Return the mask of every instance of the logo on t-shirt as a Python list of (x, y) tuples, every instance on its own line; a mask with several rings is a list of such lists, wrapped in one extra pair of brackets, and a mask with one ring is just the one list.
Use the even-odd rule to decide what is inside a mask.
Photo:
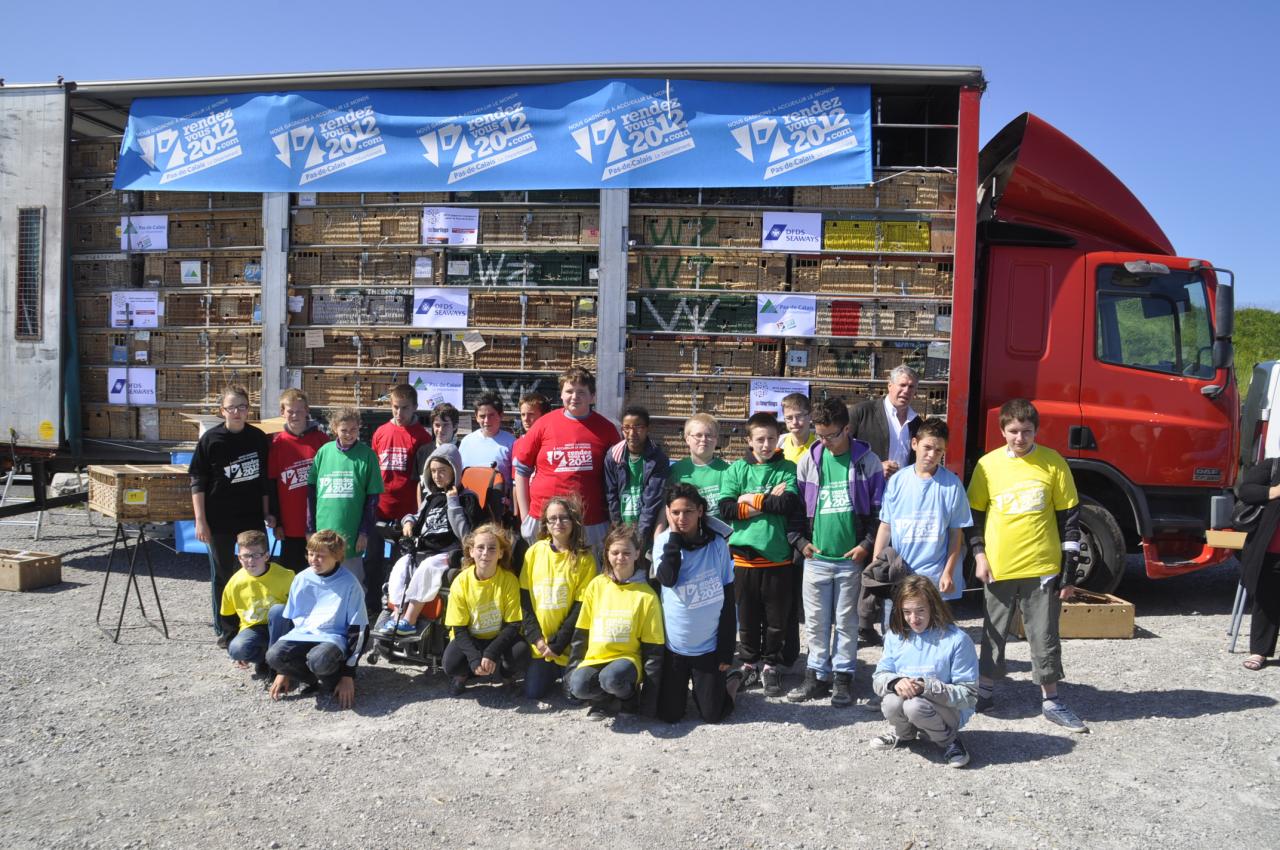
[(409, 452), (407, 448), (399, 446), (390, 446), (380, 452), (379, 459), (381, 467), (384, 472), (402, 472), (409, 469)]
[(224, 474), (229, 482), (233, 484), (257, 479), (260, 471), (260, 459), (257, 452), (252, 452), (241, 456), (224, 468)]
[(942, 535), (941, 520), (936, 514), (928, 513), (919, 513), (892, 521), (893, 538), (900, 543), (926, 543), (938, 540)]
[(355, 483), (354, 474), (348, 470), (339, 470), (322, 475), (317, 483), (317, 498), (324, 499), (350, 499), (354, 497), (355, 489)]
[(552, 578), (534, 582), (532, 589), (532, 595), (536, 598), (541, 609), (547, 611), (556, 611), (567, 610), (570, 605), (570, 589), (568, 584), (563, 581)]
[(1045, 486), (1038, 482), (1026, 482), (1011, 490), (995, 495), (991, 501), (997, 511), (1004, 515), (1015, 515), (1041, 512), (1045, 510), (1048, 502), (1048, 494)]
[(421, 533), (428, 536), (450, 531), (447, 515), (447, 508), (444, 504), (439, 506), (429, 509), (425, 517)]
[(492, 633), (500, 630), (501, 624), (500, 612), (494, 602), (488, 602), (480, 605), (473, 609), (471, 619), (471, 631), (482, 634)]
[(599, 634), (609, 643), (630, 643), (632, 634), (632, 612), (627, 609), (617, 609), (615, 610), (607, 610), (596, 616), (592, 624), (592, 635)]
[(686, 609), (697, 609), (713, 605), (723, 605), (724, 587), (720, 576), (711, 571), (707, 571), (702, 575), (697, 577), (692, 581), (686, 584), (681, 584), (674, 588), (676, 594)]
[(593, 470), (593, 456), (591, 444), (585, 443), (572, 443), (549, 449), (546, 453), (546, 459), (553, 473), (573, 473)]
[(286, 485), (286, 489), (290, 491), (307, 487), (312, 463), (311, 459), (302, 459), (296, 461), (281, 473), (280, 480)]
[(848, 486), (845, 481), (823, 484), (819, 493), (818, 504), (818, 514), (849, 514), (851, 507)]

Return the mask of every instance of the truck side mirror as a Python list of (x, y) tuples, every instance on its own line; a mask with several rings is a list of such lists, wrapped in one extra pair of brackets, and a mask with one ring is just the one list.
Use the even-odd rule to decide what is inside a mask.
[(1234, 285), (1225, 285), (1220, 284), (1216, 287), (1215, 302), (1215, 335), (1219, 340), (1230, 339), (1234, 332)]

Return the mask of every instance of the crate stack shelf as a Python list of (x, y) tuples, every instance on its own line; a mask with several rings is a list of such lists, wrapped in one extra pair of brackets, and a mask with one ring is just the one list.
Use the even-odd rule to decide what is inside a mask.
[[(247, 386), (256, 405), (261, 387), (260, 279), (263, 235), (261, 194), (115, 191), (112, 187), (120, 139), (73, 140), (70, 146), (67, 231), (70, 254), (69, 278), (75, 305), (84, 435), (95, 439), (187, 442), (195, 439), (198, 429), (185, 415), (213, 413), (220, 388), (230, 383)], [(126, 367), (156, 369), (156, 405), (108, 405), (108, 369)], [(156, 328), (111, 327), (112, 291), (143, 290), (156, 293), (159, 314)], [(123, 215), (167, 216), (167, 249), (160, 251), (121, 250), (120, 227)], [(189, 270), (198, 262), (198, 279), (182, 281), (184, 263)]]
[[(572, 364), (595, 369), (598, 302), (599, 192), (509, 192), (325, 193), (290, 198), (291, 235), (288, 264), (289, 326), (286, 360), (290, 384), (304, 388), (316, 408), (353, 405), (375, 420), (385, 408), (388, 389), (419, 371), (462, 372), (466, 406), (483, 391), (497, 391), (512, 412), (525, 392), (536, 390), (556, 399), (555, 375)], [(446, 287), (468, 290), (467, 327), (442, 329), (415, 327), (411, 318), (416, 287)], [(475, 246), (421, 244), (421, 223), (425, 207), (457, 207), (478, 209), (479, 226)], [(430, 260), (429, 274), (420, 260)]]
[[(720, 419), (722, 450), (739, 433), (749, 410), (751, 379), (778, 378), (807, 380), (811, 398), (841, 397), (850, 403), (881, 395), (890, 371), (899, 364), (911, 365), (922, 377), (914, 406), (923, 413), (946, 415), (955, 231), (956, 106), (925, 94), (874, 96), (876, 154), (872, 185), (753, 189), (645, 190), (631, 192), (628, 280), (627, 400), (646, 405), (655, 419), (653, 432), (674, 458), (688, 453), (680, 434), (684, 418), (703, 411)], [(802, 337), (757, 335), (757, 298), (777, 293), (811, 293), (817, 305), (816, 335)], [(809, 254), (761, 251), (764, 212), (821, 213), (823, 225), (822, 250)]]

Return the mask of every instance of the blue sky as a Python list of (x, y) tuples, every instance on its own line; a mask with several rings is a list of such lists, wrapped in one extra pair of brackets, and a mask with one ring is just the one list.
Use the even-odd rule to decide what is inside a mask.
[(1280, 168), (1269, 162), (1280, 130), (1280, 77), (1271, 56), (1280, 27), (1280, 2), (1221, 0), (1217, 3), (1077, 0), (1071, 3), (1007, 2), (962, 3), (921, 0), (900, 3), (704, 2), (573, 3), (484, 0), (463, 4), (410, 2), (300, 3), (230, 0), (191, 7), (171, 4), (118, 4), (73, 0), (56, 4), (27, 4), (0, 30), (0, 76), (10, 82), (106, 79), (439, 66), (684, 61), (770, 61), (979, 65), (990, 84), (983, 101), (983, 141), (1022, 111), (1033, 111), (1080, 142), (1131, 187), (1184, 255), (1206, 258), (1238, 273), (1238, 303), (1280, 309), (1280, 286), (1265, 256), (1280, 227)]

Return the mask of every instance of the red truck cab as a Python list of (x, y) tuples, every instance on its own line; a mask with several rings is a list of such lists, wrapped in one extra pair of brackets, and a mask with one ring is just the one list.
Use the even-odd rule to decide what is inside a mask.
[(1126, 551), (1142, 551), (1149, 577), (1167, 577), (1222, 562), (1230, 553), (1205, 546), (1204, 530), (1228, 525), (1238, 445), (1238, 395), (1231, 364), (1232, 290), (1207, 262), (1180, 257), (1146, 209), (1115, 176), (1072, 140), (1035, 116), (1024, 114), (1004, 128), (984, 148), (979, 159), (978, 243), (970, 421), (966, 474), (983, 452), (1002, 445), (997, 419), (1000, 404), (1013, 397), (1031, 398), (1041, 415), (1040, 442), (1061, 452), (1071, 466), (1082, 501), (1084, 585), (1108, 591), (1120, 582)]

